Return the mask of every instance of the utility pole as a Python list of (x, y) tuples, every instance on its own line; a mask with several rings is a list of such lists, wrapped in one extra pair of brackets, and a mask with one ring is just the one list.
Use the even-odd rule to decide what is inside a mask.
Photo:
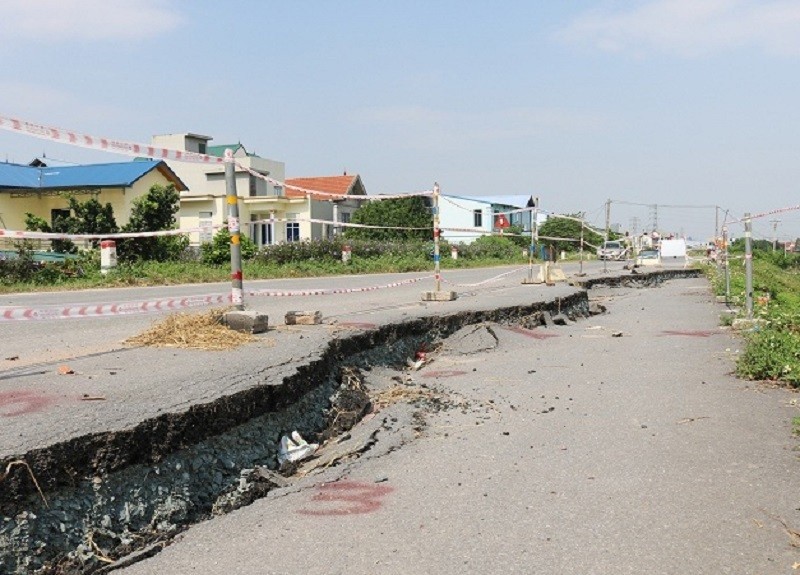
[(240, 311), (244, 310), (243, 295), (243, 283), (240, 236), (240, 227), (238, 203), (238, 197), (236, 188), (234, 159), (232, 149), (226, 149), (224, 155), (225, 180), (226, 184), (226, 197), (228, 208), (228, 227), (231, 245), (231, 275), (232, 283), (231, 300), (234, 307)]
[(654, 203), (651, 207), (651, 215), (652, 227), (651, 231), (658, 232), (658, 205)]
[(772, 244), (773, 251), (776, 251), (777, 241), (777, 227), (781, 220), (772, 220), (769, 222), (773, 224), (773, 239)]

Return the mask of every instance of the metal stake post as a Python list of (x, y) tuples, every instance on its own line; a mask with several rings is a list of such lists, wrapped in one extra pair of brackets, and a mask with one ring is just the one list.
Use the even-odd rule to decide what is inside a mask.
[[(610, 219), (611, 201), (609, 198), (606, 203), (606, 212), (605, 231), (605, 235), (603, 248), (605, 248), (605, 242), (609, 240), (610, 230)], [(607, 257), (604, 257), (603, 261), (604, 265), (603, 269), (603, 273), (607, 273), (608, 270), (607, 265)]]
[(581, 229), (580, 242), (579, 253), (580, 255), (579, 272), (583, 276), (583, 261), (584, 239), (584, 223), (581, 219)]
[(242, 269), (238, 199), (236, 188), (234, 159), (232, 149), (226, 149), (224, 155), (226, 190), (226, 197), (228, 208), (228, 227), (231, 245), (231, 277), (232, 281), (231, 298), (233, 306), (238, 310), (244, 310), (243, 293), (243, 280)]
[(536, 225), (538, 220), (538, 198), (536, 204), (531, 212), (530, 240), (529, 253), (529, 272), (528, 277), (531, 282), (533, 281), (533, 261), (536, 247), (538, 244), (538, 226)]
[(744, 215), (745, 233), (745, 286), (746, 306), (747, 318), (752, 320), (753, 314), (753, 294), (752, 261), (752, 247), (751, 243), (752, 229), (752, 224), (749, 212)]
[(725, 277), (725, 301), (726, 305), (730, 305), (730, 273), (728, 257), (728, 231), (727, 226), (723, 226), (722, 229), (723, 238), (722, 253), (722, 265), (724, 269)]
[(433, 205), (432, 209), (433, 213), (433, 228), (434, 250), (434, 263), (435, 291), (437, 292), (441, 291), (440, 258), (440, 235), (439, 196), (439, 187), (438, 183), (435, 183), (433, 189), (433, 195), (432, 197)]

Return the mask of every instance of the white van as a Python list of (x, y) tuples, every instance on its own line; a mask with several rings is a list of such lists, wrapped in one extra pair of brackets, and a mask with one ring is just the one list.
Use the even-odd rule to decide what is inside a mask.
[(601, 260), (617, 260), (617, 261), (626, 259), (628, 251), (623, 241), (605, 241), (602, 246), (597, 249), (597, 257)]

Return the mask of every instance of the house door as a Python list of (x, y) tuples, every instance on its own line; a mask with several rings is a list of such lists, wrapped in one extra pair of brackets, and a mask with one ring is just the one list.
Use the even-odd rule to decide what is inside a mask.
[(268, 221), (264, 222), (269, 217), (258, 214), (251, 214), (251, 222), (260, 222), (251, 224), (251, 238), (258, 247), (269, 245), (273, 244), (273, 226)]

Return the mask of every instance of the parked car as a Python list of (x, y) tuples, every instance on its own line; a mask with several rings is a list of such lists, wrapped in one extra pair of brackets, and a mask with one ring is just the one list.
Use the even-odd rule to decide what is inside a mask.
[(640, 251), (636, 259), (636, 266), (656, 266), (661, 265), (661, 261), (660, 254), (658, 250), (648, 249)]
[(605, 241), (602, 246), (597, 249), (597, 257), (601, 260), (617, 260), (617, 261), (626, 259), (628, 252), (628, 250), (622, 241)]

